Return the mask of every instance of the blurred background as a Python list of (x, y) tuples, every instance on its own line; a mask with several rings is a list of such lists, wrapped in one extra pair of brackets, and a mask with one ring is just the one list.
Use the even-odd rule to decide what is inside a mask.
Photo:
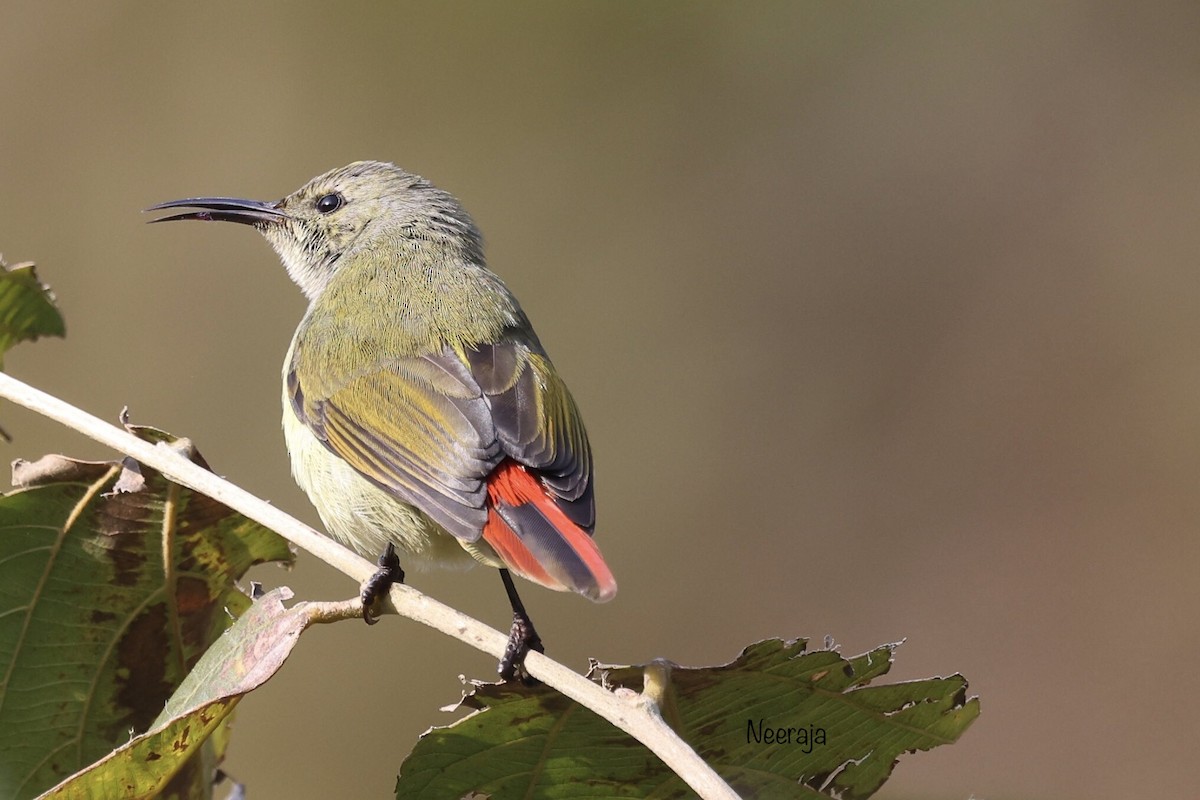
[[(65, 311), (69, 337), (16, 348), (7, 371), (110, 420), (128, 403), (133, 419), (193, 438), (216, 470), (315, 525), (317, 517), (290, 478), (279, 426), (279, 365), (305, 305), (265, 242), (245, 227), (146, 224), (141, 209), (161, 200), (216, 193), (276, 200), (322, 171), (362, 158), (393, 160), (459, 196), (486, 234), (491, 265), (517, 293), (583, 410), (598, 459), (599, 541), (622, 589), (607, 607), (530, 586), (524, 597), (553, 657), (582, 670), (588, 656), (623, 664), (663, 656), (690, 665), (724, 663), (758, 638), (832, 635), (848, 656), (901, 638), (893, 680), (963, 672), (984, 713), (958, 744), (903, 759), (882, 798), (1108, 798), (1194, 793), (1200, 695), (1174, 674), (1200, 657), (1200, 279), (1200, 7), (1193, 3), (814, 4), (630, 3), (7, 3), (0, 26), (0, 248), (9, 262), (34, 259)], [(394, 617), (374, 629), (348, 623), (310, 631), (280, 675), (240, 705), (227, 769), (257, 797), (389, 796), (395, 765), (460, 692), (459, 675), (491, 678), (495, 660)], [(410, 574), (414, 586), (502, 629), (510, 615), (494, 572)], [(54, 451), (101, 459), (105, 449), (6, 404), (9, 459)], [(253, 577), (312, 599), (348, 598), (358, 587), (304, 554), (293, 573), (260, 568)]]

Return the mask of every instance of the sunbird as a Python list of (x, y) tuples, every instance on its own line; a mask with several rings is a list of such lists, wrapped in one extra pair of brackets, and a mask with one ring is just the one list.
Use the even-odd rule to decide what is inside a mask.
[(332, 537), (369, 558), (378, 554), (379, 570), (362, 588), (363, 614), (371, 624), (377, 599), (404, 576), (397, 549), (412, 566), (461, 566), (479, 562), (499, 569), (514, 615), (508, 644), (497, 670), (503, 679), (528, 678), (523, 663), (528, 650), (545, 651), (517, 592), (509, 571), (548, 588), (575, 592), (601, 603), (614, 597), (617, 583), (592, 537), (596, 520), (592, 454), (580, 412), (514, 295), (486, 265), (481, 233), (457, 199), (426, 180), (389, 163), (362, 161), (322, 174), (276, 203), (224, 197), (196, 197), (161, 203), (147, 210), (192, 209), (153, 221), (200, 220), (245, 223), (263, 234), (309, 302), (283, 364), (283, 430), (294, 478), (309, 497)]

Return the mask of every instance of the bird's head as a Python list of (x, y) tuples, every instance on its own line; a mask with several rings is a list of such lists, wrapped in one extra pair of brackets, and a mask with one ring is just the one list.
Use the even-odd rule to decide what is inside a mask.
[(181, 208), (196, 209), (160, 218), (153, 221), (193, 220), (238, 222), (256, 227), (276, 250), (289, 274), (311, 301), (320, 296), (347, 253), (379, 247), (401, 248), (448, 248), (465, 261), (482, 264), (482, 241), (474, 223), (454, 197), (421, 178), (389, 163), (364, 160), (324, 173), (276, 203), (225, 197), (198, 197), (164, 202), (147, 209), (153, 211)]

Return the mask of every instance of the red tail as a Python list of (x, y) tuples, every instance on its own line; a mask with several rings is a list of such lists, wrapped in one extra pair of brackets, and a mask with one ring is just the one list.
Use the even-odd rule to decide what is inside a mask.
[(572, 590), (600, 603), (610, 600), (617, 593), (615, 579), (590, 535), (568, 519), (537, 479), (515, 461), (506, 460), (488, 477), (489, 514), (482, 533), (483, 538), (512, 571), (546, 587), (561, 591)]

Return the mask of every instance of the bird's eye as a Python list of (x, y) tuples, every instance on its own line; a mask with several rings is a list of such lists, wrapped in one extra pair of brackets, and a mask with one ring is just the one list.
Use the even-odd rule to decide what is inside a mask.
[(345, 202), (345, 198), (339, 193), (330, 193), (319, 198), (316, 202), (315, 207), (317, 211), (323, 214), (328, 214), (337, 210), (343, 206)]

